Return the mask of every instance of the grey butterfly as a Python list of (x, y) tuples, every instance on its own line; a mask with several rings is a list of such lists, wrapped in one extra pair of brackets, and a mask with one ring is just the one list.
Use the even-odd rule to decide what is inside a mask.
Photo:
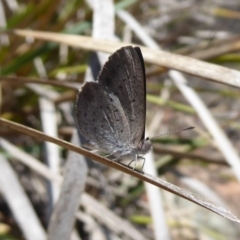
[(135, 160), (139, 159), (151, 149), (151, 143), (149, 138), (145, 138), (146, 101), (146, 83), (144, 62), (140, 48), (138, 47), (127, 46), (119, 49), (111, 55), (99, 74), (97, 82), (88, 82), (83, 85), (78, 94), (75, 107), (77, 123), (81, 133), (87, 140), (86, 146), (91, 149), (96, 149), (102, 152), (109, 153), (112, 158), (117, 161), (128, 159)]

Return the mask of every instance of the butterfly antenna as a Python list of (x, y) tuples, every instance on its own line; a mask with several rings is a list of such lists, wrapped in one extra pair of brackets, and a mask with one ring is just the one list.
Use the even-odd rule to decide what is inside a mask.
[(182, 129), (181, 129), (169, 132), (158, 135), (152, 138), (149, 139), (151, 140), (156, 139), (156, 138), (171, 134), (180, 132), (188, 130), (194, 129), (194, 127), (190, 127)]

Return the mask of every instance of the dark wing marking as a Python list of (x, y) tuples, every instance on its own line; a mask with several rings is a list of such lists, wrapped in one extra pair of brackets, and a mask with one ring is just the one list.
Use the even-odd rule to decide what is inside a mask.
[(110, 56), (99, 75), (98, 80), (101, 85), (110, 93), (112, 93), (117, 96), (124, 110), (128, 120), (130, 128), (130, 142), (136, 147), (142, 138), (144, 138), (145, 125), (146, 109), (146, 88), (145, 71), (143, 59), (140, 48), (134, 48), (130, 46), (120, 49)]
[(142, 74), (144, 78), (143, 82), (144, 88), (144, 96), (143, 94), (144, 98), (144, 118), (143, 131), (142, 135), (141, 140), (145, 139), (145, 132), (146, 116), (146, 79), (145, 66), (144, 61), (141, 51), (142, 50), (138, 47), (133, 48), (135, 49), (138, 55), (141, 62), (142, 68)]
[(94, 146), (100, 150), (111, 153), (115, 151), (123, 146), (129, 142), (130, 134), (129, 125), (122, 107), (117, 97), (110, 93), (110, 94), (105, 91), (103, 87), (96, 82), (86, 82), (80, 90), (77, 97), (76, 104), (76, 114), (78, 126), (80, 131), (83, 135), (89, 142), (89, 144)]

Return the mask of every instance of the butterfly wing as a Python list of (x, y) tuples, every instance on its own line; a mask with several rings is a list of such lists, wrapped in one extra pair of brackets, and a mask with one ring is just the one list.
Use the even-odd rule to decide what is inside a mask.
[(98, 80), (99, 84), (103, 86), (109, 93), (112, 93), (118, 98), (125, 113), (129, 124), (130, 130), (130, 142), (135, 148), (141, 140), (144, 139), (145, 129), (146, 105), (146, 87), (145, 70), (144, 63), (140, 48), (136, 47), (136, 48), (129, 46), (120, 49), (110, 56), (99, 75)]
[(98, 150), (107, 152), (112, 153), (120, 148), (129, 141), (130, 137), (130, 131), (127, 119), (124, 111), (118, 98), (111, 93), (106, 92), (104, 88), (96, 82), (86, 82), (80, 90), (77, 97), (75, 109), (76, 109), (76, 113), (77, 121), (80, 131), (83, 135), (89, 142), (93, 146), (97, 148)]

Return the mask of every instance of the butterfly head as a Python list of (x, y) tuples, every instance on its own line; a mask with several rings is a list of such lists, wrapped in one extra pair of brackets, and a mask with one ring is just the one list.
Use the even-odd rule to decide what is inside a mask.
[(145, 155), (147, 153), (151, 150), (151, 147), (152, 145), (150, 140), (147, 136), (147, 138), (140, 141), (137, 148), (137, 154), (140, 155)]

